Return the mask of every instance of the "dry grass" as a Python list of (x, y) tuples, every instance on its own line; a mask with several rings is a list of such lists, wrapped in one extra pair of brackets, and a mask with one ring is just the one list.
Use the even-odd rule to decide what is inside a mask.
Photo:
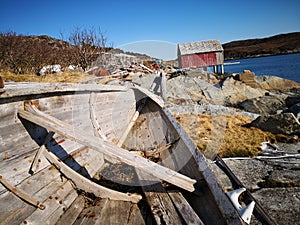
[(91, 75), (86, 75), (85, 73), (81, 72), (71, 72), (69, 71), (58, 74), (49, 74), (42, 76), (38, 76), (34, 74), (15, 74), (10, 72), (4, 71), (3, 70), (0, 74), (5, 82), (11, 81), (18, 82), (63, 82), (72, 83), (85, 82), (87, 81), (95, 78), (95, 76)]
[(248, 128), (244, 126), (252, 121), (252, 119), (241, 115), (231, 116), (232, 115), (221, 116), (199, 115), (176, 115), (175, 117), (203, 153), (208, 156), (211, 156), (216, 153), (223, 157), (252, 156), (256, 156), (260, 151), (261, 142), (265, 141), (276, 142), (276, 136), (271, 133), (262, 131), (259, 129), (252, 127)]

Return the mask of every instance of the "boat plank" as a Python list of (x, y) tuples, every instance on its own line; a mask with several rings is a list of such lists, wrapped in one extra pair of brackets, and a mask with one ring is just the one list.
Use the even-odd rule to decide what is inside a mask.
[[(50, 169), (49, 167), (41, 171), (30, 177), (25, 181), (19, 185), (17, 187), (28, 194), (37, 199), (41, 202), (44, 202), (48, 197), (53, 195), (61, 185), (65, 182), (60, 179), (60, 175), (57, 170)], [(7, 191), (0, 195), (0, 221), (5, 222), (4, 224), (14, 224), (23, 222), (23, 220), (34, 212), (36, 208), (28, 204), (20, 199), (10, 192)]]
[(143, 216), (141, 211), (137, 205), (138, 204), (133, 204), (131, 210), (131, 212), (129, 216), (127, 224), (130, 225), (142, 225), (151, 224), (151, 222), (149, 221), (144, 221), (146, 220)]
[(64, 213), (57, 222), (56, 225), (62, 225), (69, 224), (73, 224), (76, 220), (83, 209), (84, 207), (85, 200), (83, 196), (81, 195), (79, 195), (71, 205)]
[(0, 218), (1, 224), (19, 224), (23, 222), (24, 218), (25, 218), (33, 212), (36, 208), (26, 203), (16, 196), (14, 195), (10, 192), (6, 192), (0, 196)]
[[(92, 225), (97, 224), (96, 222), (97, 220), (99, 225), (100, 224), (102, 216), (102, 211), (106, 206), (107, 208), (107, 204), (109, 204), (109, 200), (107, 199), (101, 199), (95, 204), (97, 205), (89, 206), (88, 207), (83, 209), (83, 210), (77, 218), (73, 225)], [(104, 224), (103, 222), (102, 224)]]
[(35, 210), (32, 214), (25, 219), (24, 220), (28, 224), (37, 224), (35, 225), (44, 224), (46, 220), (49, 224), (55, 224), (60, 217), (64, 212), (64, 210), (68, 208), (78, 195), (76, 191), (74, 190), (72, 185), (70, 181), (66, 181), (62, 186), (58, 188), (53, 198), (49, 198), (45, 201), (42, 203), (46, 208), (46, 210), (38, 210), (40, 209)]
[(137, 171), (138, 176), (148, 203), (151, 209), (152, 214), (157, 224), (164, 224), (169, 225), (178, 224), (182, 224), (182, 222), (173, 204), (171, 199), (162, 185), (161, 182), (154, 177), (150, 175), (142, 173), (141, 171)]
[(95, 224), (103, 224), (126, 225), (128, 224), (128, 219), (130, 215), (132, 206), (133, 204), (129, 202), (118, 201), (110, 200), (102, 210), (101, 213), (101, 218), (98, 217), (95, 221)]
[(182, 217), (186, 223), (186, 224), (193, 225), (204, 225), (204, 224), (197, 214), (195, 212), (188, 202), (180, 192), (176, 191), (177, 192), (172, 191), (168, 191), (168, 194), (172, 200), (172, 201)]
[(104, 141), (94, 136), (90, 136), (81, 131), (73, 126), (41, 112), (31, 106), (27, 106), (32, 108), (36, 112), (30, 112), (23, 110), (19, 110), (19, 115), (25, 119), (44, 127), (52, 131), (56, 132), (69, 138), (72, 140), (77, 141), (95, 150), (112, 157), (122, 162), (140, 169), (147, 173), (152, 174), (158, 178), (166, 181), (184, 189), (191, 192), (195, 191), (194, 185), (196, 182), (196, 180), (192, 179), (177, 172), (157, 164), (137, 155), (131, 153), (120, 148), (113, 144)]

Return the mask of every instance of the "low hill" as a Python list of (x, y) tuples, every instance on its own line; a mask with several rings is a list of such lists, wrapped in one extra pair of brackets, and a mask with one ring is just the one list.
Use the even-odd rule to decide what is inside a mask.
[(230, 59), (245, 58), (254, 57), (283, 54), (298, 53), (300, 52), (300, 32), (293, 32), (295, 33), (281, 34), (266, 38), (235, 41), (229, 43), (223, 44), (224, 51), (224, 55), (225, 59)]
[[(0, 33), (0, 70), (12, 72), (16, 74), (38, 73), (41, 68), (46, 65), (51, 65), (58, 64), (65, 68), (69, 65), (76, 65), (85, 70), (103, 53), (108, 53), (115, 54), (124, 53), (135, 56), (143, 60), (152, 59), (149, 56), (137, 53), (125, 52), (123, 50), (114, 48), (105, 44), (102, 47), (102, 42), (106, 41), (105, 37), (99, 36), (101, 37), (96, 36), (96, 33), (83, 33), (79, 31), (72, 37), (75, 43), (72, 43), (45, 35), (37, 36), (29, 35), (31, 36), (19, 35), (14, 32)], [(101, 46), (96, 44), (101, 42)]]

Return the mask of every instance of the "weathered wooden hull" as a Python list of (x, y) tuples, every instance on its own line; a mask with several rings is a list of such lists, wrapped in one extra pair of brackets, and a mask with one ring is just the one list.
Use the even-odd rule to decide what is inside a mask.
[[(73, 84), (7, 84), (0, 96), (0, 208), (0, 224), (154, 224), (159, 223), (174, 224), (242, 224), (236, 211), (219, 185), (206, 160), (198, 151), (195, 145), (167, 110), (163, 108), (163, 103), (155, 96), (143, 89), (95, 85)], [(37, 112), (32, 112), (24, 110), (24, 104), (30, 104)], [(158, 163), (153, 164), (150, 159)]]

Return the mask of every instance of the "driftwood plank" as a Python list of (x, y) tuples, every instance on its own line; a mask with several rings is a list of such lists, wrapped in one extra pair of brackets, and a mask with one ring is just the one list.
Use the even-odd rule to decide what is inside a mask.
[(109, 143), (94, 136), (89, 136), (85, 134), (85, 132), (79, 130), (71, 125), (57, 119), (40, 111), (31, 105), (27, 105), (27, 109), (32, 110), (30, 112), (20, 109), (18, 114), (25, 119), (32, 122), (37, 124), (66, 137), (78, 142), (104, 154), (112, 157), (118, 160), (127, 164), (135, 167), (142, 170), (147, 173), (159, 178), (184, 189), (192, 193), (195, 190), (194, 185), (197, 181), (175, 171), (159, 165), (144, 158), (133, 154), (120, 148), (113, 144)]
[(169, 225), (178, 224), (182, 224), (182, 222), (169, 196), (163, 187), (161, 183), (161, 182), (151, 175), (145, 174), (139, 171), (137, 171), (138, 176), (148, 203), (150, 206), (152, 214), (157, 224), (164, 224)]
[[(204, 224), (192, 208), (188, 202), (181, 193), (181, 192), (176, 191), (178, 192), (168, 192), (169, 196), (171, 197), (172, 201), (180, 214), (185, 222), (190, 225), (204, 225)], [(198, 203), (201, 204), (206, 204), (204, 203)]]

